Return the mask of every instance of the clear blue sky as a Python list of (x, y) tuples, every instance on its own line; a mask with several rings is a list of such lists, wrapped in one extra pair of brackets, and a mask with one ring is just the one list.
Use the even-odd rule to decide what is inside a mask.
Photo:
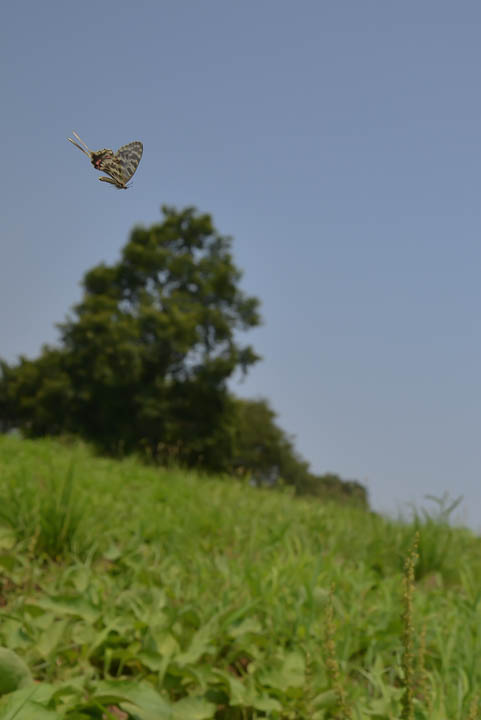
[[(242, 395), (267, 397), (315, 472), (333, 471), (367, 483), (374, 508), (395, 511), (400, 503), (421, 502), (425, 493), (464, 495), (465, 520), (481, 528), (481, 3), (438, 0), (396, 2), (293, 0), (175, 0), (82, 2), (23, 0), (3, 6), (0, 39), (2, 172), (1, 176), (0, 355), (12, 362), (20, 353), (35, 357), (43, 343), (56, 341), (55, 326), (80, 297), (79, 283), (85, 271), (101, 261), (114, 262), (133, 225), (159, 222), (161, 202), (211, 212), (220, 232), (234, 236), (235, 261), (244, 271), (243, 288), (261, 298), (264, 325), (248, 337), (263, 358), (243, 384), (232, 387)], [(85, 157), (65, 140), (75, 129), (91, 148), (116, 147), (137, 138), (144, 142), (144, 157), (128, 193), (100, 183)]]

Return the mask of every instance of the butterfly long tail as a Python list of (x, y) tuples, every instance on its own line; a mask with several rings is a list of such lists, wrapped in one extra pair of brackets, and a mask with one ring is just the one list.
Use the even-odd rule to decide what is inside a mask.
[(82, 140), (74, 130), (73, 134), (76, 139), (82, 144), (80, 146), (76, 141), (69, 137), (68, 140), (90, 158), (91, 158), (92, 154), (91, 150), (88, 147)]
[(86, 144), (79, 136), (74, 130), (73, 133), (74, 136), (81, 144), (86, 150), (89, 153), (91, 153), (91, 151), (89, 147)]
[(76, 142), (71, 138), (69, 136), (68, 140), (73, 144), (80, 150), (90, 158), (90, 153), (88, 152), (83, 148)]

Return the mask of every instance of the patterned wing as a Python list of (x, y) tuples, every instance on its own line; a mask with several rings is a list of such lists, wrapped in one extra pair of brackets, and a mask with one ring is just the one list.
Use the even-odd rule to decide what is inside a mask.
[(129, 178), (125, 174), (121, 163), (116, 156), (108, 156), (103, 158), (97, 167), (100, 170), (108, 174), (110, 178), (101, 177), (98, 179), (105, 182), (109, 182), (116, 185), (119, 189), (124, 189)]
[(142, 156), (143, 148), (142, 142), (135, 141), (120, 148), (114, 156), (104, 156), (97, 168), (109, 174), (110, 178), (101, 177), (99, 180), (113, 184), (120, 189), (126, 189), (127, 183), (131, 178), (135, 172)]
[(129, 181), (136, 171), (142, 157), (143, 151), (143, 144), (139, 141), (135, 141), (119, 148), (115, 156), (121, 166), (123, 175), (125, 178), (125, 183)]
[(109, 183), (115, 186), (119, 189), (127, 189), (128, 186), (122, 184), (118, 181), (111, 178), (112, 177), (106, 177), (102, 176), (98, 178), (101, 181)]

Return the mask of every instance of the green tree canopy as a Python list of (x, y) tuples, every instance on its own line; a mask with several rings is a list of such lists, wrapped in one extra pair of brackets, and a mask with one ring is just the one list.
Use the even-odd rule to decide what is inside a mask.
[(318, 475), (312, 473), (307, 462), (301, 458), (295, 447), (294, 440), (276, 423), (276, 415), (266, 399), (233, 399), (235, 409), (233, 470), (247, 472), (255, 484), (260, 485), (274, 486), (280, 483), (293, 486), (297, 495), (311, 495), (326, 499), (332, 499), (368, 506), (367, 490), (359, 482), (342, 480), (337, 474), (329, 473)]
[(235, 431), (234, 456), (233, 465), (236, 470), (250, 472), (253, 482), (260, 485), (274, 485), (281, 481), (299, 488), (305, 483), (308, 476), (308, 463), (302, 460), (295, 449), (293, 441), (276, 423), (276, 414), (265, 398), (252, 399), (246, 399), (236, 398), (235, 403)]
[(59, 349), (45, 348), (37, 360), (29, 361), (23, 358), (16, 367), (3, 366), (0, 406), (9, 416), (3, 421), (19, 425), (32, 434), (77, 432), (107, 451), (130, 451), (142, 446), (153, 454), (174, 448), (179, 460), (213, 469), (223, 469), (231, 455), (233, 406), (225, 384), (238, 369), (244, 373), (259, 359), (251, 346), (239, 344), (238, 334), (259, 324), (258, 300), (243, 293), (239, 286), (241, 273), (234, 263), (231, 252), (231, 239), (216, 232), (210, 216), (188, 208), (181, 211), (164, 205), (162, 222), (149, 228), (138, 227), (133, 230), (118, 262), (112, 265), (101, 264), (88, 271), (83, 280), (84, 296), (60, 328), (61, 344)]

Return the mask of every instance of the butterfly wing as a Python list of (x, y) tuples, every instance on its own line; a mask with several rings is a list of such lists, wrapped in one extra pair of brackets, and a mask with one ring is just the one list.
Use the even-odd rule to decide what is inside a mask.
[(106, 177), (102, 176), (98, 178), (101, 181), (109, 183), (115, 186), (120, 189), (127, 189), (127, 186), (118, 182), (110, 177)]
[(116, 156), (112, 156), (101, 160), (100, 164), (98, 165), (98, 169), (108, 174), (111, 178), (106, 178), (100, 177), (99, 180), (110, 182), (120, 188), (124, 188), (129, 178), (124, 174), (123, 167)]
[(101, 177), (99, 179), (105, 182), (110, 182), (121, 189), (125, 189), (127, 182), (131, 179), (137, 168), (143, 153), (143, 144), (137, 140), (120, 148), (114, 156), (103, 159), (98, 168), (107, 173), (113, 180)]
[(123, 175), (126, 183), (130, 180), (136, 171), (142, 157), (143, 151), (143, 144), (139, 141), (135, 141), (119, 148), (115, 156), (121, 166)]

